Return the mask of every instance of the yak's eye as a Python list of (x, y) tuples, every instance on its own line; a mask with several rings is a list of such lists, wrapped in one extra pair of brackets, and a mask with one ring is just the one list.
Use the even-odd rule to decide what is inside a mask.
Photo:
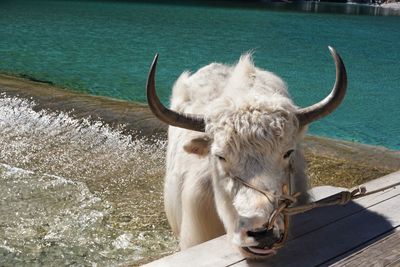
[(227, 160), (223, 157), (219, 155), (216, 155), (218, 159), (222, 161), (226, 161)]
[(292, 149), (290, 150), (289, 150), (284, 154), (283, 158), (286, 159), (290, 157), (290, 155), (295, 151)]

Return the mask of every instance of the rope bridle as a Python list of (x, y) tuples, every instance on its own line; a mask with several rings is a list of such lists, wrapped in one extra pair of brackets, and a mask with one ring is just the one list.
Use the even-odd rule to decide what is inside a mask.
[(292, 206), (298, 202), (298, 197), (302, 194), (298, 192), (291, 193), (291, 180), (293, 172), (290, 170), (287, 184), (282, 184), (282, 194), (279, 196), (270, 192), (258, 188), (236, 176), (231, 177), (245, 186), (263, 194), (272, 204), (271, 197), (278, 201), (277, 207), (275, 209), (272, 213), (268, 221), (265, 225), (267, 229), (272, 229), (277, 218), (282, 214), (284, 219), (284, 232), (281, 239), (273, 245), (273, 248), (281, 248), (287, 239), (290, 220), (290, 216), (297, 214), (306, 212), (316, 208), (338, 205), (345, 205), (353, 200), (380, 192), (400, 185), (400, 182), (395, 183), (372, 191), (367, 191), (366, 186), (361, 186), (351, 191), (342, 191), (323, 199), (297, 206)]

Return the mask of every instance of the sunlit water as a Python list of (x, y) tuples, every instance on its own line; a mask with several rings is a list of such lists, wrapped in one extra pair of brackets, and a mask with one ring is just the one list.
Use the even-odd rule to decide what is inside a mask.
[(254, 5), (250, 8), (236, 8), (231, 5), (216, 5), (210, 0), (207, 5), (197, 6), (188, 1), (186, 5), (149, 4), (145, 2), (120, 1), (4, 0), (0, 4), (0, 71), (24, 74), (75, 90), (129, 100), (145, 101), (144, 89), (148, 68), (155, 53), (160, 53), (157, 84), (163, 100), (166, 104), (174, 81), (184, 69), (193, 71), (213, 61), (233, 64), (243, 52), (254, 51), (255, 63), (280, 75), (287, 83), (296, 103), (301, 106), (309, 105), (321, 99), (329, 92), (334, 80), (334, 67), (327, 48), (328, 44), (334, 46), (342, 56), (347, 67), (349, 76), (349, 91), (343, 104), (333, 115), (312, 125), (311, 134), (321, 135), (399, 149), (400, 119), (399, 101), (400, 97), (400, 51), (400, 12), (376, 7), (365, 6), (308, 2), (299, 4)]
[(162, 192), (162, 176), (164, 163), (165, 141), (149, 142), (143, 138), (126, 136), (99, 123), (72, 119), (68, 114), (51, 114), (47, 112), (36, 112), (32, 110), (32, 103), (20, 99), (1, 96), (0, 102), (0, 266), (14, 266), (45, 265), (58, 266), (72, 264), (79, 266), (108, 266), (123, 263), (136, 264), (146, 258), (163, 255), (176, 249), (176, 243), (168, 228), (161, 204)]

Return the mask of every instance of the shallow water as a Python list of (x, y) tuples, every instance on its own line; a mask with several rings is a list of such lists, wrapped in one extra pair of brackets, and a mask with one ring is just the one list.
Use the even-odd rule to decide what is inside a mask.
[(169, 253), (176, 249), (176, 241), (169, 230), (162, 207), (162, 178), (164, 162), (165, 141), (157, 140), (150, 142), (144, 138), (125, 136), (99, 122), (90, 122), (86, 120), (77, 120), (64, 113), (34, 112), (32, 108), (34, 104), (25, 100), (1, 96), (0, 104), (0, 214), (0, 266), (30, 266), (35, 265), (58, 266), (71, 264), (77, 266), (108, 266), (122, 263), (137, 264), (145, 259)]
[(343, 105), (332, 115), (311, 126), (311, 133), (384, 146), (394, 149), (400, 149), (399, 136), (400, 131), (399, 116), (400, 55), (398, 47), (400, 40), (400, 16), (370, 16), (376, 14), (400, 14), (379, 8), (357, 5), (317, 3), (306, 3), (295, 5), (278, 4), (273, 6), (255, 5), (250, 8), (234, 8), (230, 5), (214, 5), (211, 1), (206, 5), (172, 5), (126, 1), (83, 1), (9, 0), (0, 2), (0, 71), (23, 74), (39, 79), (51, 81), (58, 85), (80, 91), (123, 99), (145, 101), (144, 85), (149, 65), (155, 53), (160, 53), (157, 82), (163, 101), (167, 104), (173, 82), (183, 70), (195, 70), (213, 61), (234, 63), (243, 52), (254, 50), (256, 65), (275, 72), (286, 80), (296, 103), (301, 106), (309, 105), (319, 100), (329, 92), (334, 80), (334, 67), (327, 48), (328, 44), (334, 46), (341, 54), (347, 67), (349, 76), (349, 90)]

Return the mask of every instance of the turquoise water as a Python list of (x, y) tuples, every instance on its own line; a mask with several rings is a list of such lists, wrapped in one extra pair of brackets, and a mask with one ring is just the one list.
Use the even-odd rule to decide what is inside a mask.
[[(285, 80), (296, 103), (301, 106), (312, 104), (326, 95), (331, 88), (334, 80), (334, 67), (327, 49), (328, 45), (334, 46), (342, 56), (348, 70), (349, 80), (349, 90), (343, 105), (332, 115), (312, 125), (309, 133), (400, 149), (400, 110), (399, 106), (400, 98), (400, 16), (377, 16), (348, 14), (350, 6), (328, 5), (331, 9), (316, 8), (313, 3), (312, 13), (299, 12), (280, 6), (278, 11), (259, 7), (239, 8), (186, 5), (171, 5), (105, 1), (39, 1), (3, 0), (0, 4), (0, 72), (22, 74), (49, 81), (64, 87), (92, 94), (137, 101), (145, 101), (144, 86), (149, 65), (155, 52), (160, 53), (159, 68), (157, 81), (164, 103), (168, 103), (171, 85), (183, 70), (194, 70), (213, 61), (234, 63), (244, 51), (254, 51), (256, 64), (277, 73)], [(361, 14), (384, 14), (375, 8), (363, 7)], [(330, 10), (336, 13), (326, 13)]]

